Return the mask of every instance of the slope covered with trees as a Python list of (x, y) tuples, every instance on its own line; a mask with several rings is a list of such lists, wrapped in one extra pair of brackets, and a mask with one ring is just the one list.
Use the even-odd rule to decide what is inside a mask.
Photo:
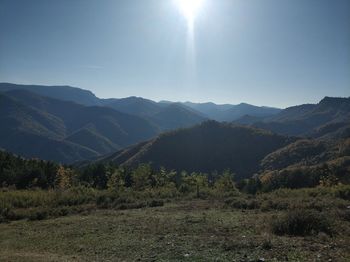
[(71, 162), (99, 156), (111, 152), (152, 137), (158, 133), (159, 129), (148, 121), (138, 117), (118, 112), (112, 109), (103, 107), (88, 107), (74, 103), (40, 96), (36, 94), (21, 90), (17, 90), (4, 93), (0, 97), (1, 101), (0, 106), (0, 116), (3, 126), (1, 130), (0, 145), (4, 149), (29, 157), (37, 157), (44, 159), (66, 162)]
[(289, 188), (313, 187), (322, 184), (328, 186), (332, 186), (341, 183), (346, 184), (350, 183), (350, 138), (335, 140), (299, 140), (268, 155), (263, 159), (261, 163), (263, 171), (260, 176), (261, 183), (264, 190), (271, 190), (284, 187)]
[(317, 104), (310, 104), (292, 107), (286, 109), (274, 116), (265, 118), (264, 120), (253, 123), (253, 126), (273, 131), (274, 132), (287, 135), (310, 136), (318, 137), (332, 132), (336, 132), (340, 129), (350, 124), (350, 98), (338, 98), (326, 97)]
[(112, 161), (118, 165), (135, 166), (141, 163), (146, 163), (150, 162), (154, 167), (159, 167), (163, 166), (167, 169), (184, 170), (189, 171), (204, 172), (221, 171), (228, 168), (237, 175), (237, 178), (248, 177), (252, 175), (259, 170), (259, 163), (266, 155), (286, 145), (295, 139), (274, 134), (258, 129), (219, 123), (214, 121), (208, 121), (196, 126), (192, 128), (184, 129), (163, 134), (149, 142), (138, 145), (119, 152), (104, 159), (105, 162)]
[(100, 99), (98, 98), (90, 91), (79, 88), (68, 86), (54, 86), (32, 85), (21, 85), (9, 83), (0, 83), (0, 92), (4, 92), (16, 90), (23, 90), (27, 91), (43, 96), (57, 99), (65, 101), (69, 101), (81, 104), (88, 106), (97, 105), (101, 105)]

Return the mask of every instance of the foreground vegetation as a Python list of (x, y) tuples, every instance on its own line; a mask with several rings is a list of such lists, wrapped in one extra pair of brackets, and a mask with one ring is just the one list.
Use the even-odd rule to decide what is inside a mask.
[[(258, 176), (237, 182), (231, 172), (205, 174), (169, 171), (164, 169), (154, 170), (147, 163), (131, 169), (110, 165), (94, 164), (78, 169), (38, 160), (26, 160), (2, 152), (0, 164), (0, 261), (177, 261), (181, 260), (196, 261), (350, 261), (350, 185), (343, 184), (332, 176), (332, 172), (315, 172), (313, 188), (304, 188), (297, 171), (293, 179), (275, 180), (273, 189)], [(295, 186), (291, 187), (288, 181), (292, 181)]]
[(165, 194), (164, 191), (151, 190), (115, 192), (81, 187), (58, 191), (34, 190), (5, 191), (0, 194), (2, 221), (0, 225), (0, 260), (7, 261), (113, 261), (117, 260), (166, 261), (186, 260), (191, 261), (260, 261), (323, 261), (350, 261), (350, 186), (338, 186), (330, 188), (322, 188), (291, 190), (283, 189), (268, 193), (249, 195), (237, 191), (218, 194), (213, 191), (206, 194), (189, 193)]

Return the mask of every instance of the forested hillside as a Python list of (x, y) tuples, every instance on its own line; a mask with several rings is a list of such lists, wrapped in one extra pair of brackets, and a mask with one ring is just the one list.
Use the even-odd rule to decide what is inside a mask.
[(43, 159), (59, 161), (68, 163), (79, 160), (87, 159), (111, 152), (152, 137), (158, 133), (159, 129), (148, 121), (144, 119), (115, 111), (115, 110), (103, 107), (88, 107), (74, 103), (40, 96), (26, 91), (19, 90), (8, 92), (4, 94), (0, 94), (0, 117), (3, 124), (1, 131), (0, 146), (7, 150), (29, 157), (37, 157)]
[(103, 160), (104, 162), (112, 161), (117, 164), (129, 166), (136, 166), (141, 163), (151, 163), (153, 167), (158, 167), (164, 166), (166, 169), (185, 170), (189, 172), (205, 172), (222, 171), (228, 168), (236, 174), (237, 178), (249, 177), (259, 170), (259, 163), (266, 155), (296, 140), (295, 139), (273, 134), (264, 130), (219, 123), (214, 121), (209, 121), (195, 127), (166, 133), (148, 142), (121, 151)]
[(335, 140), (299, 140), (268, 155), (262, 161), (262, 171), (260, 178), (263, 186), (265, 190), (271, 190), (283, 187), (288, 188), (292, 188), (313, 187), (322, 184), (329, 186), (333, 186), (340, 183), (345, 184), (350, 184), (350, 138)]
[(274, 116), (265, 118), (265, 119), (258, 121), (252, 121), (253, 126), (273, 131), (274, 132), (287, 135), (310, 136), (319, 137), (333, 132), (336, 134), (339, 129), (350, 125), (350, 98), (338, 98), (326, 97), (317, 104), (311, 104), (291, 107), (284, 110)]

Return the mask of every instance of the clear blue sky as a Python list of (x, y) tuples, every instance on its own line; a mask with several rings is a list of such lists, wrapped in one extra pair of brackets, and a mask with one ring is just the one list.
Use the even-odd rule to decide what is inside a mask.
[(187, 21), (179, 11), (174, 0), (0, 0), (0, 82), (55, 85), (70, 85), (92, 90), (98, 97), (124, 97), (134, 95), (157, 100), (165, 99), (175, 101), (211, 101), (219, 103), (248, 103), (283, 107), (310, 102), (316, 102), (325, 96), (350, 96), (350, 0), (205, 0), (195, 20), (193, 52), (189, 51)]

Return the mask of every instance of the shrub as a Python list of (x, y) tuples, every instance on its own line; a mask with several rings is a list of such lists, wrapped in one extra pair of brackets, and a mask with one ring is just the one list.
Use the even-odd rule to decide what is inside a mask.
[(148, 205), (150, 207), (155, 207), (162, 206), (164, 205), (164, 201), (160, 200), (153, 200), (149, 202)]
[(226, 200), (225, 199), (225, 204), (233, 208), (238, 209), (256, 209), (260, 208), (260, 204), (257, 200), (253, 199), (235, 198), (230, 198)]
[(265, 239), (261, 245), (262, 249), (267, 250), (271, 250), (273, 247), (272, 243), (270, 239)]
[(270, 200), (266, 200), (261, 202), (260, 208), (262, 212), (265, 212), (273, 210), (285, 210), (289, 208), (289, 202), (283, 199), (281, 199), (275, 198), (277, 199)]
[(43, 209), (38, 209), (40, 210), (34, 210), (30, 212), (28, 219), (32, 221), (37, 220), (42, 220), (47, 218), (48, 216), (48, 211)]
[(345, 221), (349, 221), (350, 223), (350, 210), (340, 210), (342, 211), (338, 211), (338, 215), (341, 219)]
[(344, 185), (342, 186), (336, 187), (335, 192), (334, 192), (336, 197), (342, 198), (342, 199), (346, 200), (350, 200), (350, 186), (348, 185)]
[(285, 215), (276, 218), (271, 221), (272, 232), (277, 235), (305, 236), (315, 234), (322, 232), (327, 234), (332, 235), (331, 222), (326, 216), (321, 213), (315, 211), (303, 209), (296, 209), (288, 211)]
[(10, 216), (11, 212), (11, 206), (6, 203), (0, 202), (0, 223), (7, 221), (9, 216)]

